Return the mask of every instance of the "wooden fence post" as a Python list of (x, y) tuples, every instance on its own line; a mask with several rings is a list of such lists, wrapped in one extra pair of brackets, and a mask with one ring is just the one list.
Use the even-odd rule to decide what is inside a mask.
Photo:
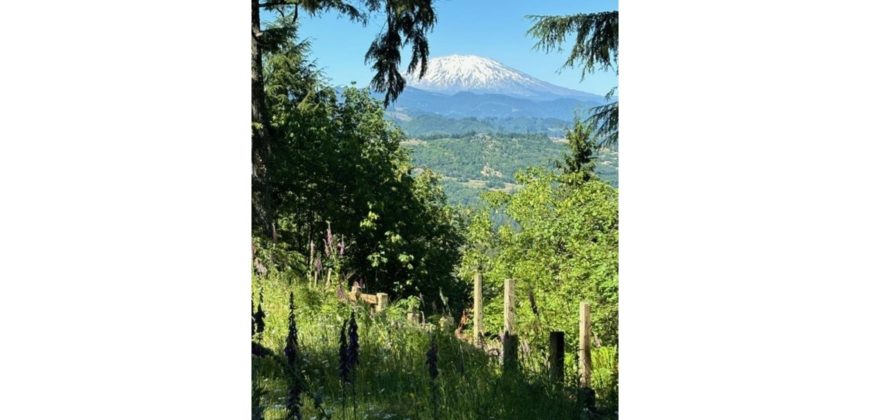
[(483, 308), (482, 285), (482, 277), (479, 271), (474, 274), (474, 294), (473, 333), (474, 339), (473, 341), (474, 345), (480, 347), (482, 344), (482, 339), (484, 331), (483, 324)]
[(360, 299), (360, 295), (362, 294), (360, 286), (358, 284), (354, 283), (351, 290), (350, 297), (352, 301), (357, 301)]
[(387, 307), (389, 303), (389, 297), (387, 293), (377, 293), (377, 301), (376, 312), (380, 312), (385, 310)]
[(518, 352), (518, 342), (516, 334), (515, 313), (515, 307), (516, 301), (514, 287), (515, 281), (509, 278), (505, 280), (504, 287), (504, 332), (502, 341), (503, 347), (502, 356), (503, 370), (512, 370), (516, 368)]
[(580, 369), (580, 387), (590, 387), (591, 383), (591, 369), (590, 328), (590, 308), (589, 304), (581, 301), (579, 313), (578, 358)]
[(550, 380), (555, 383), (562, 383), (564, 379), (564, 364), (565, 342), (565, 333), (561, 331), (551, 331), (549, 337), (549, 358)]

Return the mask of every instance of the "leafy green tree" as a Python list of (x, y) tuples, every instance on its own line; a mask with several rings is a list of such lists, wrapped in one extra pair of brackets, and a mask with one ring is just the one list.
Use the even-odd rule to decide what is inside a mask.
[[(538, 39), (536, 47), (546, 52), (557, 50), (561, 51), (563, 45), (569, 37), (573, 37), (573, 45), (562, 68), (579, 68), (581, 80), (590, 72), (612, 69), (618, 71), (618, 10), (598, 13), (585, 13), (563, 16), (530, 16), (534, 23), (527, 33)], [(603, 145), (608, 146), (618, 144), (618, 102), (614, 102), (594, 108), (589, 120), (590, 124), (595, 127)], [(614, 94), (616, 86), (607, 95), (608, 99)]]
[[(567, 331), (570, 345), (576, 345), (576, 309), (581, 301), (591, 301), (593, 335), (604, 345), (613, 345), (617, 342), (618, 296), (618, 195), (616, 189), (594, 177), (586, 179), (583, 173), (559, 174), (539, 168), (534, 168), (516, 175), (523, 188), (511, 193), (495, 192), (484, 195), (489, 207), (475, 213), (468, 229), (468, 242), (463, 256), (460, 274), (465, 278), (471, 278), (472, 273), (479, 269), (483, 272), (487, 305), (485, 309), (488, 331), (500, 330), (503, 280), (510, 277), (516, 279), (520, 334), (530, 337), (540, 351), (545, 350), (547, 330)], [(497, 217), (504, 219), (500, 224), (495, 221)]]
[[(408, 68), (409, 74), (418, 69), (421, 76), (425, 72), (429, 52), (427, 34), (434, 26), (436, 19), (431, 0), (364, 0), (357, 3), (359, 7), (342, 0), (251, 0), (251, 28), (252, 128), (252, 214), (255, 231), (269, 236), (277, 242), (276, 210), (274, 181), (269, 162), (274, 161), (271, 156), (278, 140), (272, 126), (272, 111), (268, 108), (264, 77), (263, 56), (281, 49), (295, 31), (300, 9), (312, 15), (326, 11), (336, 11), (356, 22), (367, 24), (370, 14), (383, 13), (387, 16), (384, 30), (379, 33), (364, 57), (376, 72), (371, 86), (378, 91), (385, 92), (384, 105), (393, 102), (404, 89), (405, 83), (400, 71), (402, 47), (411, 44), (412, 52)], [(261, 9), (279, 16), (269, 28), (262, 29)]]
[[(332, 261), (338, 281), (345, 285), (356, 280), (371, 290), (391, 292), (398, 296), (422, 295), (425, 300), (443, 307), (442, 294), (454, 310), (468, 297), (463, 285), (452, 272), (460, 257), (462, 220), (458, 212), (448, 206), (438, 178), (429, 170), (413, 176), (410, 158), (400, 143), (406, 139), (403, 133), (384, 118), (384, 108), (365, 91), (351, 86), (340, 93), (323, 83), (316, 69), (305, 61), (306, 47), (304, 43), (284, 42), (275, 53), (270, 53), (264, 67), (266, 103), (271, 111), (271, 126), (276, 139), (269, 157), (276, 219), (275, 238), (295, 253), (307, 255), (314, 243), (320, 262)], [(340, 272), (335, 265), (335, 245), (323, 246), (327, 231), (343, 238)]]

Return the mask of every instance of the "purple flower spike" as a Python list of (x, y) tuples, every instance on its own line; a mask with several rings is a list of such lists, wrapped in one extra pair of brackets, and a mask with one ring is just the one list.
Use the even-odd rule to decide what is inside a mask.
[(326, 243), (329, 248), (332, 248), (334, 243), (333, 235), (331, 229), (331, 224), (328, 220), (327, 223), (327, 232)]

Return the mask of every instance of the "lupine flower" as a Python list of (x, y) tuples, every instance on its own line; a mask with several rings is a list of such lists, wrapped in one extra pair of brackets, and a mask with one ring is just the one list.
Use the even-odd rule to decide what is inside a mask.
[(427, 364), (429, 371), (430, 378), (433, 382), (437, 377), (439, 373), (437, 366), (437, 344), (435, 340), (435, 336), (433, 334), (432, 337), (429, 350), (427, 352), (426, 364)]
[(345, 330), (346, 332), (347, 321), (345, 321), (342, 326), (340, 338), (339, 351), (339, 377), (343, 383), (350, 383), (349, 377), (350, 369), (348, 358), (348, 348)]
[(301, 409), (302, 407), (301, 394), (301, 386), (298, 380), (294, 379), (291, 385), (287, 401), (288, 418), (296, 420), (303, 420)]
[(258, 332), (262, 333), (264, 331), (265, 323), (265, 314), (262, 308), (263, 296), (262, 288), (260, 289), (258, 306), (257, 307), (257, 311), (253, 314), (254, 334), (258, 333)]
[(348, 363), (350, 369), (354, 369), (358, 364), (359, 352), (359, 346), (358, 329), (355, 317), (355, 312), (352, 312), (348, 328)]
[(432, 396), (433, 418), (439, 418), (438, 413), (438, 396), (436, 383), (436, 379), (438, 375), (437, 360), (437, 346), (434, 333), (431, 337), (430, 349), (427, 352), (426, 362), (429, 372)]
[(352, 388), (354, 418), (356, 418), (356, 408), (355, 377), (355, 368), (358, 363), (359, 357), (359, 343), (356, 320), (355, 319), (355, 312), (352, 312), (348, 327), (348, 336), (347, 361), (349, 373), (349, 378)]
[(294, 296), (292, 291), (290, 295), (289, 316), (289, 326), (285, 349), (285, 354), (287, 358), (288, 364), (292, 369), (295, 365), (298, 353), (297, 329), (295, 315)]
[(287, 402), (287, 408), (289, 412), (289, 418), (300, 420), (302, 419), (301, 408), (302, 403), (301, 399), (302, 383), (297, 363), (298, 355), (298, 348), (297, 329), (295, 317), (294, 295), (291, 291), (289, 310), (289, 326), (285, 354), (287, 358), (289, 375), (290, 375), (290, 387)]

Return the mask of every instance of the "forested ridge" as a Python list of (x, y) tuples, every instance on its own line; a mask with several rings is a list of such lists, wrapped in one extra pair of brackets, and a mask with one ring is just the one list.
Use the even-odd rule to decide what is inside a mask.
[[(372, 96), (368, 88), (347, 87), (336, 91), (312, 62), (309, 44), (298, 38), (299, 10), (317, 12), (318, 7), (337, 8), (360, 22), (368, 18), (364, 10), (346, 9), (340, 1), (264, 7), (277, 12), (253, 39), (252, 61), (261, 60), (260, 74), (252, 76), (253, 99), (252, 296), (252, 418), (455, 418), (528, 418), (549, 410), (559, 418), (613, 417), (617, 402), (618, 285), (618, 190), (596, 173), (596, 158), (609, 152), (596, 146), (594, 133), (581, 120), (566, 129), (558, 142), (547, 136), (498, 133), (411, 138), (385, 115), (384, 102)], [(367, 55), (382, 81), (372, 85), (388, 92), (387, 102), (400, 94), (403, 84), (392, 48), (408, 39), (414, 44), (415, 62), (425, 69), (425, 28), (433, 21), (422, 2), (367, 2), (370, 10), (386, 7), (387, 27)], [(501, 371), (498, 357), (490, 353), (500, 338), (504, 279), (514, 279), (521, 366), (517, 375)], [(578, 387), (577, 309), (582, 301), (591, 304), (592, 357), (600, 367)], [(566, 331), (565, 389), (546, 378), (549, 331)], [(469, 324), (474, 276), (483, 278), (483, 328), (488, 334), (477, 347)], [(482, 179), (486, 188), (476, 188), (473, 207), (448, 201), (445, 188)], [(389, 305), (371, 312), (352, 291), (389, 296)], [(469, 170), (465, 157), (485, 153), (497, 168)], [(527, 156), (517, 160), (517, 151), (531, 151), (533, 166)], [(498, 402), (504, 395), (516, 395), (514, 403)]]

